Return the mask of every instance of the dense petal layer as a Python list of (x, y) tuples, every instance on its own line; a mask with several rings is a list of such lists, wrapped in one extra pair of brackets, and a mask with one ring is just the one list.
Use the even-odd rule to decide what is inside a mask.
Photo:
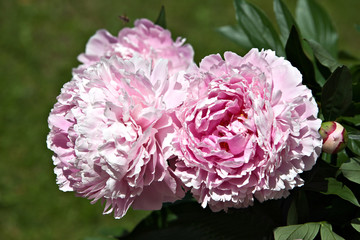
[(51, 130), (48, 136), (48, 147), (55, 152), (53, 159), (56, 166), (55, 170), (60, 188), (65, 191), (75, 191), (81, 196), (88, 198), (94, 202), (100, 199), (106, 201), (105, 213), (114, 212), (116, 218), (122, 217), (131, 205), (135, 208), (149, 210), (160, 209), (163, 202), (171, 202), (181, 198), (184, 194), (177, 179), (168, 165), (167, 160), (174, 155), (172, 150), (171, 143), (174, 136), (174, 126), (171, 115), (173, 108), (179, 106), (183, 101), (184, 97), (174, 97), (185, 91), (187, 87), (185, 82), (178, 81), (178, 74), (169, 76), (167, 71), (168, 61), (164, 60), (158, 61), (153, 67), (151, 62), (139, 56), (135, 56), (127, 60), (114, 56), (109, 59), (104, 59), (77, 74), (73, 78), (69, 83), (65, 84), (49, 117), (49, 126)]
[(301, 84), (302, 78), (300, 72), (284, 59), (276, 56), (274, 52), (269, 50), (260, 52), (256, 49), (252, 49), (249, 53), (242, 57), (230, 52), (225, 52), (223, 61), (220, 55), (211, 55), (203, 59), (199, 68), (183, 76), (190, 81), (188, 97), (177, 116), (181, 125), (178, 130), (178, 135), (174, 145), (177, 150), (179, 159), (176, 164), (175, 174), (190, 188), (194, 196), (204, 207), (208, 205), (215, 211), (226, 210), (230, 207), (246, 207), (252, 204), (255, 197), (260, 201), (285, 197), (289, 194), (289, 190), (302, 185), (304, 181), (298, 176), (301, 172), (311, 169), (321, 151), (321, 140), (318, 132), (321, 122), (317, 117), (318, 110), (310, 90), (305, 86)]

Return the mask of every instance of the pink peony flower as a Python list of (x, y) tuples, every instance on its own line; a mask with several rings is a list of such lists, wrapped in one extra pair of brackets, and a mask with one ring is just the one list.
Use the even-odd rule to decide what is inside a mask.
[(119, 33), (117, 37), (115, 37), (105, 30), (98, 30), (95, 35), (91, 37), (87, 44), (85, 53), (79, 55), (78, 60), (83, 63), (80, 70), (100, 60), (101, 57), (109, 58), (113, 55), (116, 55), (124, 59), (130, 59), (134, 54), (138, 54), (143, 57), (152, 61), (154, 65), (158, 61), (162, 59), (168, 59), (168, 65), (169, 73), (172, 74), (182, 70), (186, 70), (190, 65), (194, 64), (193, 61), (194, 52), (190, 44), (185, 44), (184, 46), (185, 39), (178, 37), (175, 42), (172, 40), (170, 32), (146, 19), (140, 19), (135, 21), (135, 28), (123, 28)]
[(161, 208), (163, 202), (171, 202), (183, 197), (184, 193), (177, 179), (168, 165), (167, 160), (173, 156), (171, 144), (174, 134), (174, 129), (172, 119), (170, 115), (173, 109), (182, 103), (185, 97), (186, 82), (180, 82), (176, 74), (169, 77), (168, 70), (168, 61), (161, 59), (156, 61), (155, 65), (151, 62), (134, 54), (132, 58), (127, 60), (114, 56), (109, 59), (103, 59), (85, 70), (74, 75), (73, 80), (65, 84), (49, 117), (49, 126), (51, 130), (47, 140), (48, 146), (54, 153), (53, 159), (57, 176), (57, 181), (62, 191), (75, 191), (80, 196), (88, 198), (95, 202), (100, 199), (106, 201), (104, 213), (114, 212), (115, 218), (122, 218), (131, 205), (134, 209), (154, 210)]
[(213, 211), (226, 210), (230, 207), (240, 208), (252, 205), (255, 198), (262, 202), (268, 199), (276, 199), (288, 196), (290, 189), (303, 185), (303, 181), (298, 175), (304, 171), (311, 169), (320, 153), (322, 143), (318, 132), (321, 122), (317, 117), (318, 109), (310, 90), (301, 83), (302, 79), (300, 72), (287, 61), (282, 58), (275, 56), (275, 52), (268, 50), (260, 52), (256, 49), (252, 49), (247, 55), (241, 57), (231, 52), (225, 52), (223, 61), (219, 54), (206, 57), (201, 61), (199, 69), (184, 76), (191, 82), (188, 94), (188, 98), (178, 113), (178, 118), (181, 125), (174, 145), (177, 150), (179, 159), (176, 163), (175, 173), (191, 191), (196, 199), (205, 207), (209, 205)]
[(189, 44), (183, 45), (185, 40), (178, 38), (176, 42), (172, 41), (170, 32), (145, 19), (136, 20), (134, 29), (126, 28), (120, 31), (118, 37), (114, 37), (105, 30), (98, 31), (88, 42), (85, 53), (77, 57), (83, 64), (73, 71), (73, 79), (65, 84), (49, 117), (50, 131), (47, 142), (50, 149), (54, 151), (53, 159), (59, 187), (64, 191), (76, 191), (79, 195), (96, 201), (101, 199), (106, 201), (104, 213), (108, 213), (114, 210), (116, 219), (122, 217), (131, 204), (134, 209), (160, 209), (162, 202), (173, 201), (184, 195), (166, 160), (174, 154), (170, 150), (170, 144), (174, 131), (170, 116), (172, 109), (181, 104), (185, 96), (183, 92), (187, 85), (177, 81), (178, 72), (193, 65), (193, 49)]

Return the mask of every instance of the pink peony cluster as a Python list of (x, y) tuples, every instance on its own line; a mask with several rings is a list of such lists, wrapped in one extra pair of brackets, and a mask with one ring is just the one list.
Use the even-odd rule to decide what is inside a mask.
[(48, 146), (54, 153), (53, 160), (60, 190), (74, 192), (95, 202), (100, 200), (106, 203), (104, 213), (114, 212), (115, 218), (122, 218), (129, 208), (148, 210), (160, 209), (163, 202), (172, 202), (182, 198), (188, 189), (203, 207), (209, 206), (213, 211), (226, 210), (231, 207), (247, 207), (253, 203), (254, 197), (260, 201), (285, 197), (289, 194), (289, 190), (302, 185), (303, 181), (298, 175), (304, 171), (311, 169), (320, 153), (322, 142), (318, 132), (321, 122), (317, 117), (318, 109), (309, 89), (301, 84), (302, 78), (298, 70), (287, 61), (276, 56), (274, 51), (251, 50), (244, 58), (227, 51), (223, 59), (218, 55), (211, 55), (204, 58), (198, 67), (194, 64), (192, 47), (179, 38), (174, 42), (169, 31), (162, 28), (145, 19), (135, 21), (135, 28), (123, 28), (115, 38), (105, 30), (98, 31), (88, 42), (85, 53), (78, 56), (82, 64), (74, 70), (72, 80), (65, 84), (48, 119), (50, 130), (47, 141)]

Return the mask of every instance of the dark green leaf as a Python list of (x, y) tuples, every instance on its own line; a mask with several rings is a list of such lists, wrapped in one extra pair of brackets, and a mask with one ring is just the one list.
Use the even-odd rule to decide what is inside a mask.
[(330, 68), (329, 68), (325, 66), (315, 57), (315, 65), (317, 70), (321, 75), (323, 77), (324, 81), (322, 86), (324, 85), (326, 81), (324, 80), (329, 78), (332, 72), (331, 72)]
[(296, 27), (296, 23), (289, 10), (282, 0), (274, 0), (273, 6), (278, 26), (279, 26), (280, 31), (281, 35), (280, 36), (283, 43), (284, 44), (285, 44), (289, 36), (292, 26)]
[[(358, 102), (352, 101), (352, 102), (348, 108), (342, 115), (345, 116), (349, 116), (351, 117), (355, 115), (359, 115), (360, 113), (360, 102)], [(356, 99), (358, 94), (354, 91), (353, 92), (353, 99)]]
[(360, 218), (355, 218), (357, 219), (353, 219), (351, 222), (352, 227), (357, 231), (360, 232)]
[(352, 67), (350, 69), (353, 81), (353, 100), (356, 102), (360, 102), (360, 69), (360, 65), (356, 65)]
[(308, 43), (313, 51), (314, 54), (316, 58), (320, 63), (326, 67), (328, 67), (331, 71), (332, 72), (340, 65), (330, 54), (322, 45), (315, 41), (310, 39), (305, 39)]
[(223, 26), (219, 28), (216, 30), (226, 37), (233, 41), (246, 50), (250, 50), (253, 47), (249, 39), (246, 35), (242, 29), (242, 28), (237, 25), (233, 26)]
[(339, 120), (344, 121), (351, 124), (352, 125), (356, 126), (360, 126), (360, 115), (356, 115), (352, 117), (340, 117)]
[(360, 130), (357, 129), (348, 125), (344, 124), (343, 125), (346, 129), (348, 133), (348, 135), (360, 135)]
[[(119, 239), (123, 240), (138, 239), (136, 240), (161, 239), (190, 239), (217, 239), (268, 239), (272, 234), (272, 230), (275, 226), (271, 218), (266, 215), (264, 211), (260, 211), (261, 207), (260, 205), (247, 208), (246, 209), (230, 210), (226, 213), (222, 211), (214, 213), (208, 209), (203, 209), (198, 202), (181, 202), (165, 206), (159, 211), (155, 211), (148, 217), (141, 222), (130, 234)], [(159, 225), (157, 222), (163, 222), (160, 211), (168, 212), (177, 217), (166, 220), (166, 224)], [(261, 229), (258, 228), (258, 225), (262, 225)]]
[(315, 74), (316, 82), (322, 87), (323, 87), (326, 81), (326, 80), (323, 75), (322, 75), (317, 67), (315, 67)]
[(320, 227), (320, 223), (304, 223), (306, 224), (297, 225), (293, 225), (282, 227), (275, 229), (274, 234), (275, 240), (280, 240), (299, 239), (305, 239), (310, 240), (315, 238), (318, 233)]
[(344, 238), (343, 238), (332, 231), (332, 227), (329, 223), (325, 222), (321, 222), (321, 226), (320, 231), (321, 239), (328, 240), (344, 240)]
[(296, 197), (296, 201), (298, 216), (298, 221), (303, 223), (308, 221), (310, 213), (309, 206), (308, 197), (307, 199), (306, 191), (300, 190), (302, 191), (299, 191)]
[(354, 56), (350, 53), (346, 51), (342, 50), (340, 50), (338, 54), (338, 58), (340, 59), (354, 61), (360, 60), (355, 56)]
[(326, 179), (328, 182), (327, 191), (323, 192), (322, 193), (326, 195), (336, 195), (342, 198), (343, 199), (348, 201), (359, 207), (360, 207), (360, 205), (358, 201), (352, 191), (346, 186), (341, 182), (338, 181), (334, 178), (328, 178)]
[(331, 19), (324, 9), (313, 0), (298, 0), (296, 10), (296, 20), (301, 32), (303, 37), (307, 39), (312, 39), (319, 43), (333, 56), (337, 56), (337, 48), (338, 36), (331, 22)]
[(352, 84), (351, 75), (349, 69), (345, 66), (341, 66), (343, 67), (339, 67), (334, 71), (326, 82), (323, 88), (322, 95), (321, 104), (323, 116), (325, 121), (335, 120), (338, 117), (344, 112), (351, 103), (352, 99)]
[(354, 154), (360, 157), (360, 131), (353, 127), (348, 126), (350, 125), (343, 124), (343, 125), (347, 131), (348, 135), (348, 139), (347, 148)]
[(307, 197), (305, 191), (300, 190), (292, 193), (292, 200), (290, 206), (288, 210), (287, 219), (287, 225), (294, 225), (299, 223), (308, 221), (309, 215), (309, 209)]
[(326, 163), (331, 164), (331, 154), (330, 154), (323, 152), (321, 157)]
[[(316, 165), (315, 165), (311, 171), (304, 172), (301, 177), (305, 180), (305, 184), (302, 189), (305, 190), (313, 191), (318, 192), (322, 192), (327, 191), (328, 183), (326, 179), (330, 177), (334, 177), (337, 171), (338, 171), (338, 167), (336, 167), (324, 161), (317, 161)], [(328, 161), (331, 162), (331, 159)], [(321, 154), (324, 155), (324, 153)]]
[(287, 224), (290, 225), (294, 225), (298, 223), (298, 214), (296, 205), (296, 201), (294, 198), (290, 205), (287, 216)]
[(321, 91), (320, 85), (316, 82), (314, 68), (312, 62), (308, 58), (303, 51), (298, 33), (294, 25), (291, 29), (290, 34), (285, 47), (285, 50), (287, 58), (292, 64), (294, 66), (299, 69), (303, 76), (303, 84), (307, 85), (311, 89), (316, 93)]
[(253, 47), (261, 49), (271, 49), (275, 50), (278, 56), (285, 56), (284, 49), (279, 37), (271, 23), (264, 13), (253, 5), (249, 3), (244, 0), (234, 0), (235, 7), (237, 20), (239, 25), (245, 33), (249, 39)]
[(344, 163), (349, 161), (349, 157), (346, 152), (345, 149), (343, 150), (339, 152), (338, 151), (336, 162), (336, 166), (339, 167)]
[(155, 20), (155, 24), (156, 24), (164, 28), (165, 30), (167, 26), (166, 25), (166, 21), (165, 10), (164, 6), (162, 6), (160, 12), (156, 21)]
[(350, 134), (349, 132), (348, 137), (348, 142), (347, 147), (355, 154), (359, 156), (360, 156), (360, 135)]
[(340, 168), (345, 177), (351, 181), (360, 184), (360, 163), (357, 159), (351, 158), (349, 162), (343, 163)]

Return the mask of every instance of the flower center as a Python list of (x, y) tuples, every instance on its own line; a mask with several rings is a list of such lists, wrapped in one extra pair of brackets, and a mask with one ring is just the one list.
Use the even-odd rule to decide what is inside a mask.
[(227, 142), (220, 142), (219, 144), (222, 150), (224, 150), (228, 152), (230, 150), (229, 146)]

